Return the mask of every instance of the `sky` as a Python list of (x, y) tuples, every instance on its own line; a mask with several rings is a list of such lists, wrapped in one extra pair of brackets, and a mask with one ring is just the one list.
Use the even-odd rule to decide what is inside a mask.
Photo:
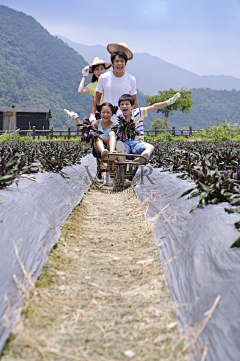
[(133, 53), (139, 53), (146, 52), (198, 75), (229, 75), (240, 79), (240, 0), (124, 0), (119, 1), (53, 0), (0, 0), (0, 4), (22, 12), (35, 18), (52, 35), (61, 35), (75, 42), (87, 45), (95, 45), (99, 44), (105, 46), (110, 43), (117, 43), (124, 40)]

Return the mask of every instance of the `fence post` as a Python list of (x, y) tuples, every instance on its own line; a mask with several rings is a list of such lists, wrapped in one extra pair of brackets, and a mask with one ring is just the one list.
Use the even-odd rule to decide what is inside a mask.
[(37, 127), (33, 126), (32, 129), (33, 127), (33, 139), (35, 139), (35, 133), (36, 135), (35, 131), (35, 128)]
[(155, 127), (155, 137), (157, 137), (158, 131), (157, 132), (157, 127)]
[(52, 140), (53, 138), (53, 128), (52, 126), (50, 131), (51, 137)]
[(175, 136), (175, 127), (173, 127), (172, 130), (172, 135)]
[(70, 139), (71, 133), (70, 132), (71, 128), (69, 126), (68, 129), (68, 139)]
[(189, 134), (191, 137), (192, 133), (192, 126), (189, 126)]

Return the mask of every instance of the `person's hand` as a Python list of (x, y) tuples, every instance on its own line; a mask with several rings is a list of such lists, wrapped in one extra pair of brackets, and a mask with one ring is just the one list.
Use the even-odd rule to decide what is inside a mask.
[(91, 113), (89, 119), (90, 122), (92, 122), (96, 121), (96, 118), (94, 113)]
[(174, 96), (166, 101), (167, 105), (171, 105), (181, 96), (179, 92), (177, 92)]
[(79, 118), (78, 114), (72, 111), (70, 112), (69, 110), (65, 109), (64, 109), (65, 114), (66, 113), (72, 118), (76, 120), (78, 118)]
[(83, 77), (87, 77), (89, 73), (89, 66), (87, 66), (89, 65), (85, 66), (82, 70)]

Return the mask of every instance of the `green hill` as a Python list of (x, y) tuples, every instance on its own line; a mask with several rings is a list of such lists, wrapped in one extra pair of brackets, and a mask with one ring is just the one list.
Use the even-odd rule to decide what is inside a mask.
[(73, 109), (82, 117), (89, 115), (91, 108), (92, 100), (92, 96), (88, 95), (79, 95), (77, 92), (78, 85), (81, 78), (81, 69), (87, 64), (83, 57), (60, 40), (52, 36), (33, 18), (4, 6), (0, 6), (0, 106), (11, 106), (14, 99), (16, 106), (43, 107), (50, 107), (53, 117), (51, 121), (52, 126), (60, 128), (67, 125), (67, 117), (63, 110), (64, 108)]
[[(69, 119), (63, 111), (64, 108), (75, 111), (79, 114), (81, 119), (90, 115), (93, 97), (90, 95), (79, 95), (77, 92), (78, 86), (82, 76), (81, 69), (88, 64), (80, 55), (61, 40), (51, 35), (32, 17), (4, 6), (0, 6), (0, 106), (11, 106), (13, 101), (15, 101), (16, 106), (27, 107), (43, 107), (50, 108), (52, 113), (51, 126), (59, 129), (63, 129), (70, 125), (75, 129), (75, 121)], [(144, 95), (139, 92), (139, 104), (145, 107)], [(146, 121), (151, 124), (155, 118), (154, 114)], [(90, 75), (86, 82), (90, 82)]]
[(233, 91), (221, 90), (216, 90), (197, 88), (199, 89), (192, 89), (192, 95), (191, 99), (196, 103), (192, 105), (190, 113), (186, 115), (179, 111), (170, 116), (169, 121), (169, 126), (174, 126), (179, 129), (184, 126), (190, 126), (190, 125), (194, 128), (199, 127), (206, 128), (206, 126), (214, 125), (216, 122), (224, 124), (226, 118), (226, 122), (236, 123), (240, 122), (240, 91), (232, 90)]

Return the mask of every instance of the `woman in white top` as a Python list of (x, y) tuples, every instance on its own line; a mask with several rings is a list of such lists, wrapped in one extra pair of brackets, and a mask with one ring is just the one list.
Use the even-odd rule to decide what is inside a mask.
[[(109, 69), (112, 65), (111, 63), (105, 62), (101, 59), (99, 57), (95, 57), (91, 65), (83, 68), (82, 71), (83, 76), (79, 85), (78, 89), (78, 93), (81, 94), (92, 94), (94, 98), (95, 97), (98, 80), (100, 76), (101, 75), (105, 73), (107, 69)], [(92, 108), (92, 112), (90, 115), (90, 121), (94, 121), (96, 120), (95, 115), (95, 104), (93, 104)], [(93, 74), (91, 81), (86, 87), (84, 87), (85, 83), (85, 81), (89, 73), (89, 72)], [(102, 96), (99, 104), (102, 104), (103, 100)]]

